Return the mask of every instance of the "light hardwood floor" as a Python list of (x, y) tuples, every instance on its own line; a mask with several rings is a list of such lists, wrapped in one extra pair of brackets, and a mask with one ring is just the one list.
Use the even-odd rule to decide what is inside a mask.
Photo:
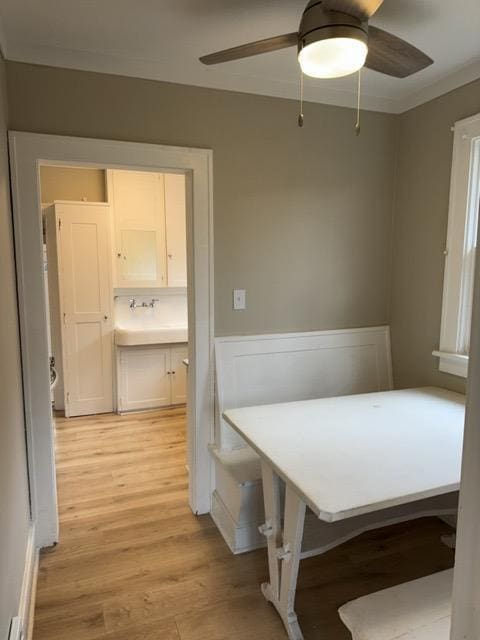
[[(109, 415), (57, 420), (57, 453), (60, 524), (60, 544), (41, 553), (33, 640), (284, 640), (286, 636), (274, 610), (264, 600), (258, 585), (267, 578), (266, 552), (262, 550), (239, 556), (232, 556), (209, 516), (194, 517), (187, 506), (187, 477), (185, 469), (185, 413), (182, 408), (125, 416)], [(337, 608), (348, 599), (452, 566), (454, 553), (440, 542), (440, 535), (451, 530), (437, 519), (427, 519), (371, 532), (324, 555), (301, 562), (296, 608), (307, 640), (346, 640), (350, 637), (338, 619)]]

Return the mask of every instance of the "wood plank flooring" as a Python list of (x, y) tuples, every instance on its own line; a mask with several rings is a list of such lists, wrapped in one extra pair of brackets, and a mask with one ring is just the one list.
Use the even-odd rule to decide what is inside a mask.
[[(185, 463), (185, 411), (179, 408), (125, 416), (109, 415), (57, 420), (57, 453), (60, 520), (60, 543), (41, 554), (33, 640), (284, 640), (286, 636), (277, 615), (260, 593), (259, 584), (267, 578), (266, 552), (262, 550), (233, 557), (209, 516), (194, 517), (188, 508)], [(440, 535), (451, 531), (448, 526), (433, 518), (373, 531), (326, 554), (301, 563), (296, 607), (306, 640), (348, 640), (350, 636), (338, 619), (337, 606), (357, 596), (450, 567), (453, 563), (453, 552), (440, 542)]]

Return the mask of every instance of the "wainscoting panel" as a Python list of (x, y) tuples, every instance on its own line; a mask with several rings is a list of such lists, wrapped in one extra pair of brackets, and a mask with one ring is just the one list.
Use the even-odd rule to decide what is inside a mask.
[(246, 446), (242, 440), (221, 417), (223, 411), (239, 407), (388, 390), (392, 388), (392, 376), (389, 326), (370, 328), (285, 334), (217, 338), (215, 342), (217, 394), (217, 406), (215, 444), (221, 450), (229, 450)]

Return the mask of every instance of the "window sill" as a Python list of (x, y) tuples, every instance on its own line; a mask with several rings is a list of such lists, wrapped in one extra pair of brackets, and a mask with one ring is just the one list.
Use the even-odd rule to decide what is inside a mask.
[(433, 355), (439, 358), (439, 370), (451, 374), (462, 377), (467, 378), (469, 357), (461, 354), (442, 351), (434, 351)]

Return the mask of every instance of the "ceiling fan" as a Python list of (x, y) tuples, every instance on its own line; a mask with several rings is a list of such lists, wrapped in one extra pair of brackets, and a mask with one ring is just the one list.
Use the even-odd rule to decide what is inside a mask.
[(299, 63), (303, 73), (316, 78), (333, 78), (345, 76), (360, 70), (363, 66), (390, 76), (403, 78), (418, 72), (434, 62), (430, 57), (412, 45), (392, 34), (369, 24), (369, 20), (382, 4), (384, 0), (310, 0), (303, 13), (298, 31), (245, 44), (200, 57), (200, 61), (207, 65), (212, 65), (291, 47), (297, 46)]

